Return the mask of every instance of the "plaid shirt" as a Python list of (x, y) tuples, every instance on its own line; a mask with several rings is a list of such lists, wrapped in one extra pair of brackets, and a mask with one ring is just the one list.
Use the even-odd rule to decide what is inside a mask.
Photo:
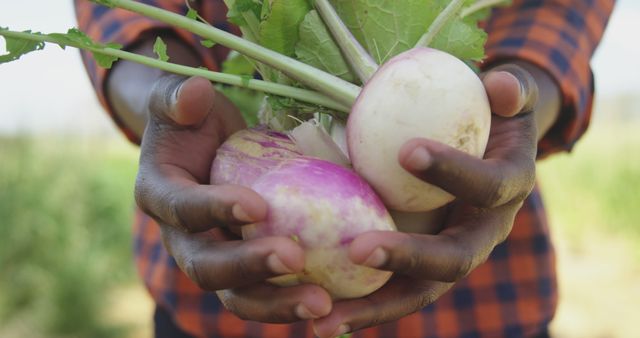
[[(554, 254), (540, 193), (537, 187), (525, 202), (516, 219), (513, 230), (507, 240), (496, 247), (487, 261), (434, 303), (418, 312), (396, 321), (357, 332), (352, 337), (402, 337), (525, 337), (545, 332), (558, 304)], [(555, 125), (539, 144), (539, 157), (563, 150), (570, 150), (586, 129), (589, 121), (594, 91), (594, 84), (589, 61), (601, 37), (615, 0), (515, 0), (512, 6), (496, 10), (485, 27), (489, 34), (485, 66), (504, 60), (516, 58), (529, 61), (548, 71), (559, 85), (562, 93), (562, 111)], [(139, 273), (154, 300), (171, 314), (179, 327), (197, 337), (313, 337), (309, 323), (303, 322), (287, 325), (265, 324), (242, 320), (224, 309), (214, 293), (203, 292), (182, 273), (162, 245), (158, 225), (149, 217), (138, 211), (134, 223), (136, 263)], [(210, 50), (203, 48), (195, 37), (190, 34), (121, 10), (110, 10), (85, 1), (75, 0), (80, 28), (97, 40), (117, 42), (129, 46), (146, 31), (170, 29), (198, 52), (204, 65), (215, 70), (228, 52), (219, 45)], [(217, 27), (237, 32), (225, 22), (226, 9), (222, 1), (198, 1), (198, 12)], [(101, 101), (108, 111), (112, 111), (104, 97), (105, 70), (98, 68), (93, 60), (83, 55), (89, 75)], [(184, 0), (145, 0), (150, 4), (185, 14)], [(111, 117), (132, 142), (140, 141), (112, 112)]]

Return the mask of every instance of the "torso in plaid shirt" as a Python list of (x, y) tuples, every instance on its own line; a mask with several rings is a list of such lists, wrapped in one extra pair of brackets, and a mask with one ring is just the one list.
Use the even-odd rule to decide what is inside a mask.
[[(554, 256), (540, 193), (537, 187), (525, 202), (516, 219), (513, 230), (507, 240), (496, 247), (488, 260), (433, 304), (398, 321), (356, 332), (353, 337), (408, 338), (417, 337), (524, 337), (544, 335), (556, 309), (557, 291)], [(569, 150), (587, 128), (590, 116), (594, 87), (589, 61), (601, 37), (615, 0), (514, 0), (512, 6), (495, 11), (485, 28), (489, 34), (485, 66), (508, 59), (517, 58), (531, 62), (548, 71), (562, 90), (563, 104), (559, 119), (539, 145), (539, 157), (561, 150)], [(241, 320), (223, 308), (214, 293), (203, 292), (182, 273), (163, 247), (158, 226), (152, 219), (138, 211), (134, 225), (136, 258), (138, 270), (154, 300), (171, 315), (179, 328), (196, 337), (313, 337), (310, 324), (304, 322), (288, 325), (265, 324)], [(143, 33), (168, 27), (124, 11), (107, 9), (84, 0), (76, 2), (79, 26), (96, 40), (117, 42), (127, 46), (134, 43)], [(227, 51), (218, 45), (211, 50), (201, 47), (196, 38), (185, 32), (175, 32), (198, 51), (204, 65), (217, 70), (217, 61), (224, 58)], [(222, 1), (201, 0), (197, 11), (217, 27), (232, 30), (225, 22), (226, 8)], [(103, 104), (110, 110), (104, 98), (103, 88), (106, 71), (96, 67), (94, 61), (84, 58), (93, 83)], [(150, 4), (181, 13), (187, 13), (183, 0), (146, 0)], [(112, 114), (115, 121), (133, 142), (138, 142), (134, 135)]]

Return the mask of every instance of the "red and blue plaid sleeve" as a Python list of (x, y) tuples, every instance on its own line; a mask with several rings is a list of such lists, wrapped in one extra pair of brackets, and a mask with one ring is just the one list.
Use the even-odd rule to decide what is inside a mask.
[(594, 82), (590, 64), (590, 60), (602, 36), (616, 0), (514, 0), (514, 5), (496, 10), (486, 25), (489, 36), (486, 47), (487, 55), (486, 67), (501, 61), (516, 58), (528, 61), (546, 70), (558, 84), (562, 97), (562, 107), (558, 120), (539, 144), (539, 157), (561, 150), (570, 150), (587, 128), (589, 123), (594, 93)]
[[(216, 46), (213, 50), (206, 49), (199, 43), (200, 39), (196, 36), (186, 31), (174, 28), (159, 22), (134, 13), (119, 9), (113, 9), (93, 3), (87, 0), (74, 0), (78, 27), (96, 41), (103, 42), (114, 42), (123, 45), (125, 49), (132, 47), (144, 37), (170, 33), (181, 39), (199, 55), (202, 65), (214, 70), (219, 69), (216, 56), (225, 52)], [(110, 70), (99, 67), (89, 53), (82, 52), (83, 61), (96, 92), (100, 101), (118, 127), (122, 130), (129, 140), (135, 143), (139, 143), (138, 136), (129, 129), (114, 112), (105, 96), (105, 84)], [(188, 11), (184, 0), (146, 0), (145, 3), (177, 13), (184, 14)], [(215, 6), (207, 6), (208, 20), (214, 24), (224, 23), (226, 14), (226, 7), (220, 2), (216, 2)]]

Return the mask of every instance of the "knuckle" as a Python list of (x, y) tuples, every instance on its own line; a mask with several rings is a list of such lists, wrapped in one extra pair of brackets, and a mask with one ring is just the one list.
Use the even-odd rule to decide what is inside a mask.
[(245, 259), (237, 255), (231, 262), (231, 268), (233, 272), (239, 276), (239, 279), (244, 280), (250, 278), (255, 278), (255, 272), (251, 265), (250, 260)]
[(505, 196), (508, 196), (508, 191), (512, 188), (505, 182), (507, 181), (500, 179), (496, 179), (486, 190), (484, 196), (477, 201), (480, 207), (488, 208), (492, 208), (497, 206), (503, 203)]
[(449, 277), (445, 282), (455, 282), (460, 280), (464, 278), (472, 271), (475, 264), (476, 258), (474, 253), (472, 249), (467, 245), (460, 241), (457, 241), (456, 246), (458, 252), (455, 263)]
[(391, 266), (395, 270), (410, 275), (414, 275), (419, 272), (424, 270), (425, 262), (425, 258), (420, 243), (417, 243), (415, 239), (411, 236), (406, 236), (406, 237), (399, 246), (400, 250), (392, 251), (387, 265)]
[[(485, 191), (483, 195), (478, 198), (476, 202), (477, 206), (484, 208), (495, 208), (511, 202), (519, 202), (523, 201), (529, 196), (535, 185), (535, 181), (536, 173), (534, 160), (522, 160), (520, 167), (496, 176), (495, 178)], [(507, 179), (504, 177), (511, 177), (514, 179)], [(517, 170), (517, 172), (511, 172)]]
[(455, 271), (453, 275), (453, 279), (450, 281), (458, 281), (467, 276), (471, 271), (474, 264), (474, 257), (470, 254), (462, 254), (464, 255), (460, 258), (460, 262), (457, 269)]
[(193, 233), (192, 229), (187, 225), (181, 217), (184, 204), (180, 193), (169, 193), (164, 199), (160, 199), (166, 201), (165, 212), (168, 222), (175, 227), (181, 230), (189, 233)]
[(200, 269), (200, 265), (196, 262), (198, 261), (192, 257), (186, 257), (182, 264), (184, 272), (200, 289), (210, 291), (213, 289), (205, 279)]
[(226, 310), (236, 315), (241, 319), (246, 320), (250, 319), (248, 315), (243, 311), (241, 311), (241, 307), (239, 306), (233, 291), (228, 289), (216, 291), (216, 293), (221, 303), (222, 303)]
[(136, 203), (144, 212), (148, 214), (149, 209), (147, 205), (148, 188), (146, 180), (141, 172), (139, 172), (136, 178), (134, 189), (134, 198)]
[(419, 296), (416, 300), (416, 307), (417, 309), (421, 309), (433, 303), (437, 300), (438, 296), (432, 289), (428, 289)]
[(531, 160), (527, 162), (527, 168), (524, 172), (523, 182), (522, 189), (519, 194), (517, 201), (524, 201), (529, 195), (533, 190), (535, 186), (536, 174), (536, 169), (535, 160), (531, 159)]
[[(511, 224), (507, 224), (505, 227), (506, 229), (507, 230), (500, 233), (498, 238), (496, 238), (495, 245), (498, 245), (503, 242), (506, 241), (510, 234), (512, 226), (512, 222)], [(488, 255), (485, 259), (485, 260), (488, 259)]]
[(425, 267), (426, 266), (425, 259), (423, 252), (414, 246), (412, 247), (416, 249), (412, 249), (407, 261), (405, 268), (406, 272), (412, 272), (426, 270)]

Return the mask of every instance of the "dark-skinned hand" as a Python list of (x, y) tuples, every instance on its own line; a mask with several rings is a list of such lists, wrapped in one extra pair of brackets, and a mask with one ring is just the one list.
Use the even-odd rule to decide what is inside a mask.
[(533, 109), (538, 96), (538, 89), (534, 78), (522, 68), (509, 63), (484, 74), (483, 80), (493, 113), (488, 145), (483, 159), (476, 158), (437, 142), (426, 139), (412, 139), (401, 148), (398, 159), (404, 168), (422, 180), (440, 187), (457, 197), (449, 206), (443, 229), (435, 235), (394, 232), (369, 232), (357, 237), (350, 246), (349, 256), (355, 263), (395, 272), (394, 277), (383, 287), (371, 295), (359, 299), (336, 302), (329, 316), (314, 320), (314, 330), (319, 337), (330, 337), (396, 320), (421, 309), (434, 301), (488, 258), (494, 247), (506, 239), (512, 228), (515, 215), (534, 186), (537, 135)]
[(149, 120), (146, 127), (141, 148), (140, 168), (136, 184), (136, 201), (145, 212), (156, 219), (160, 225), (165, 246), (183, 271), (204, 290), (216, 291), (226, 308), (241, 318), (261, 322), (284, 323), (322, 317), (329, 313), (332, 305), (330, 297), (324, 289), (314, 285), (303, 285), (281, 288), (265, 283), (266, 279), (282, 274), (302, 271), (304, 264), (304, 252), (296, 242), (287, 237), (274, 237), (243, 241), (229, 231), (229, 227), (260, 221), (266, 217), (267, 204), (257, 193), (245, 187), (229, 185), (221, 186), (209, 185), (210, 168), (218, 147), (234, 132), (246, 127), (238, 109), (221, 94), (215, 92), (211, 84), (203, 78), (186, 79), (175, 76), (164, 76), (157, 81), (149, 97)]

